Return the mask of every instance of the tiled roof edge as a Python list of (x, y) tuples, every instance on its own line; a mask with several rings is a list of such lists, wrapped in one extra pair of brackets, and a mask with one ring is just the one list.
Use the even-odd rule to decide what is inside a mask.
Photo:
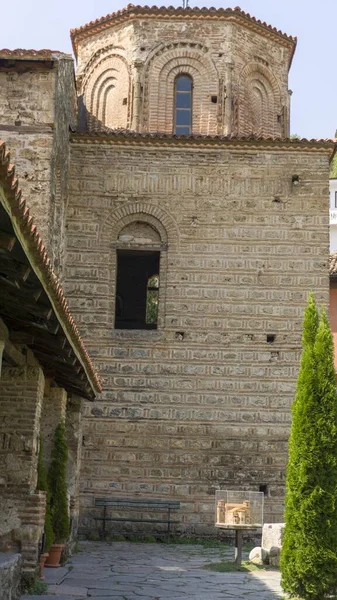
[(125, 141), (144, 143), (148, 142), (187, 145), (201, 145), (204, 143), (210, 145), (226, 143), (253, 145), (255, 143), (263, 144), (271, 146), (304, 147), (309, 145), (313, 147), (327, 147), (334, 151), (337, 147), (337, 140), (327, 138), (323, 139), (291, 138), (268, 138), (252, 135), (248, 136), (212, 135), (201, 134), (183, 135), (179, 135), (164, 133), (141, 133), (130, 130), (119, 129), (109, 130), (106, 127), (104, 131), (90, 132), (75, 132), (71, 134), (71, 139), (81, 141), (91, 141), (95, 142), (101, 140), (104, 142)]
[(102, 389), (101, 383), (88, 354), (71, 313), (60, 282), (52, 266), (44, 245), (24, 200), (19, 185), (18, 180), (15, 176), (15, 167), (10, 162), (10, 154), (7, 150), (5, 142), (0, 139), (0, 182), (5, 191), (11, 213), (20, 232), (21, 236), (25, 241), (30, 252), (29, 256), (33, 269), (37, 269), (42, 276), (45, 289), (57, 311), (57, 315), (82, 364), (94, 393), (99, 393)]
[(201, 7), (188, 7), (188, 8), (169, 6), (162, 6), (134, 5), (131, 3), (124, 8), (97, 19), (77, 28), (71, 29), (70, 33), (74, 51), (76, 56), (75, 39), (82, 34), (89, 33), (91, 29), (97, 31), (111, 21), (135, 15), (145, 16), (149, 14), (156, 16), (176, 15), (186, 17), (208, 16), (220, 17), (224, 15), (237, 15), (246, 19), (252, 23), (270, 32), (282, 37), (296, 47), (297, 38), (289, 35), (242, 10), (240, 7), (229, 8)]
[(10, 49), (4, 48), (0, 50), (0, 59), (17, 60), (34, 60), (39, 61), (43, 60), (48, 61), (52, 60), (56, 58), (72, 58), (71, 54), (65, 53), (57, 50), (43, 49), (38, 50), (32, 49)]

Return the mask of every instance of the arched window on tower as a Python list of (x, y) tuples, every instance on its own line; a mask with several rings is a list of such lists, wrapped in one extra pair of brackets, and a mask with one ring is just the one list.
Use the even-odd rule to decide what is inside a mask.
[(174, 115), (174, 133), (178, 135), (188, 135), (192, 133), (192, 106), (193, 84), (192, 78), (188, 75), (184, 74), (179, 74), (175, 80), (175, 87), (174, 94), (175, 92)]

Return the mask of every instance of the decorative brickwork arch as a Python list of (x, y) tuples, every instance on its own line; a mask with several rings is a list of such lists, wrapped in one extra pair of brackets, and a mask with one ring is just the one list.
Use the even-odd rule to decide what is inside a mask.
[(248, 135), (252, 134), (264, 137), (282, 137), (283, 129), (282, 118), (283, 110), (281, 101), (280, 88), (275, 77), (267, 67), (259, 63), (255, 62), (247, 64), (241, 73), (240, 80), (239, 113), (239, 135)]
[(112, 55), (116, 55), (124, 60), (129, 71), (128, 63), (125, 58), (124, 53), (124, 49), (122, 46), (118, 46), (114, 44), (110, 44), (110, 45), (99, 48), (90, 58), (85, 65), (81, 70), (81, 74), (79, 75), (80, 81), (79, 83), (81, 87), (80, 86), (79, 90), (81, 94), (87, 85), (88, 81), (91, 77), (93, 71), (102, 59)]
[(83, 83), (82, 90), (83, 88), (84, 101), (88, 114), (87, 123), (89, 131), (98, 130), (102, 125), (111, 128), (125, 128), (129, 127), (130, 113), (130, 75), (128, 65), (124, 57), (116, 54), (108, 54), (102, 58), (92, 66), (90, 73)]
[(143, 109), (143, 131), (172, 133), (174, 125), (174, 83), (176, 76), (183, 73), (191, 76), (193, 80), (193, 100), (192, 129), (193, 133), (217, 134), (218, 105), (211, 102), (211, 96), (218, 96), (219, 88), (219, 79), (216, 67), (207, 53), (207, 49), (199, 44), (188, 42), (181, 42), (161, 47), (150, 57), (145, 66), (145, 85)]
[(116, 244), (120, 232), (124, 227), (132, 222), (138, 221), (150, 224), (159, 234), (162, 244), (169, 246), (170, 250), (177, 251), (179, 246), (179, 237), (177, 225), (170, 216), (159, 207), (149, 204), (135, 202), (124, 206), (113, 213), (107, 221), (104, 229), (108, 228), (110, 240), (112, 244)]

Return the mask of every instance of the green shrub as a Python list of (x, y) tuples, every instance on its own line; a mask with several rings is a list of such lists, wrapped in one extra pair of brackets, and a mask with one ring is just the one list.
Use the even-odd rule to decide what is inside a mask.
[(40, 446), (38, 460), (38, 474), (37, 489), (42, 491), (46, 491), (46, 507), (45, 522), (44, 531), (45, 535), (44, 552), (48, 552), (50, 548), (54, 541), (54, 534), (52, 525), (50, 503), (50, 494), (48, 485), (47, 470), (44, 462), (43, 455), (43, 443), (40, 439)]
[(318, 323), (318, 314), (313, 295), (310, 295), (309, 302), (305, 313), (302, 338), (303, 350), (295, 400), (292, 409), (293, 418), (289, 443), (289, 455), (286, 485), (286, 524), (281, 557), (282, 584), (284, 591), (294, 596), (309, 600), (321, 600), (335, 591), (337, 586), (337, 395), (335, 374), (333, 360), (333, 344), (329, 324), (324, 310)]
[(48, 475), (48, 481), (50, 493), (50, 505), (52, 525), (56, 543), (62, 543), (66, 542), (69, 536), (69, 523), (67, 493), (66, 470), (68, 456), (68, 452), (65, 434), (65, 426), (62, 422), (55, 430), (53, 447), (50, 467)]

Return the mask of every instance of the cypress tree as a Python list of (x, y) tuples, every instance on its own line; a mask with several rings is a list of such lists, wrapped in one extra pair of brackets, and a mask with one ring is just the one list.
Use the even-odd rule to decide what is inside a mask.
[(52, 459), (48, 475), (48, 481), (50, 493), (50, 504), (52, 519), (52, 525), (56, 543), (63, 543), (69, 538), (69, 520), (67, 494), (66, 471), (68, 456), (68, 452), (65, 435), (65, 426), (62, 422), (55, 430), (52, 454)]
[(321, 600), (336, 590), (337, 586), (337, 395), (333, 356), (333, 344), (329, 324), (324, 310), (318, 327), (318, 315), (313, 295), (310, 295), (304, 319), (302, 343), (303, 350), (295, 400), (292, 411), (293, 417), (289, 445), (289, 455), (286, 486), (286, 524), (281, 557), (282, 587), (292, 596), (296, 596), (308, 600)]

